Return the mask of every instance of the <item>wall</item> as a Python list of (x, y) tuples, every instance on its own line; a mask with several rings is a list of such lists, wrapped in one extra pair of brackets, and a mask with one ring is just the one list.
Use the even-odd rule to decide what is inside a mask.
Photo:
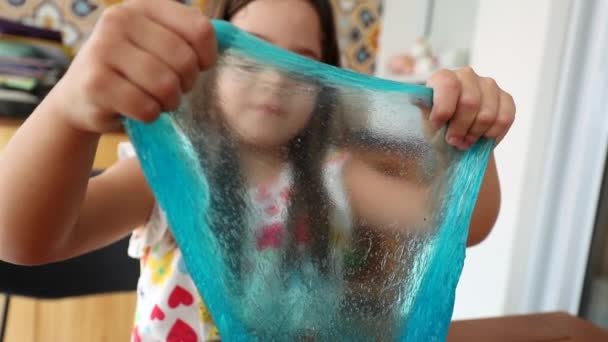
[(383, 25), (378, 42), (379, 46), (377, 58), (376, 74), (380, 77), (388, 77), (389, 75), (386, 66), (391, 57), (396, 54), (406, 51), (409, 46), (416, 38), (423, 23), (422, 19), (411, 14), (423, 9), (420, 2), (409, 0), (384, 0)]
[[(470, 28), (471, 64), (481, 74), (495, 78), (500, 85), (514, 96), (517, 107), (516, 121), (507, 137), (495, 151), (502, 187), (502, 203), (500, 215), (492, 234), (481, 245), (469, 249), (462, 276), (457, 291), (454, 319), (459, 319), (502, 315), (517, 312), (522, 305), (512, 305), (525, 290), (525, 275), (523, 270), (535, 245), (530, 242), (538, 231), (532, 224), (538, 205), (539, 184), (543, 177), (543, 161), (555, 97), (559, 76), (561, 53), (567, 25), (569, 0), (514, 0), (510, 1), (498, 0), (470, 1), (467, 8), (461, 1), (451, 2), (438, 0), (437, 6), (450, 6), (436, 11), (435, 25), (441, 25), (447, 37), (450, 32), (458, 35), (449, 38), (456, 47), (466, 46), (467, 38), (452, 30), (459, 25)], [(422, 10), (420, 1), (385, 0), (384, 28), (379, 41), (378, 61), (379, 65), (377, 76), (388, 76), (383, 67), (390, 56), (403, 51), (421, 31), (421, 18), (407, 14)], [(437, 45), (447, 40), (435, 35)], [(464, 15), (469, 22), (457, 22)], [(435, 32), (441, 32), (442, 28), (435, 28)]]
[(377, 47), (377, 40), (381, 27), (382, 0), (360, 0), (356, 1), (346, 0), (331, 0), (336, 16), (336, 28), (339, 46), (341, 50), (341, 66), (363, 73), (371, 74), (374, 72)]
[[(396, 54), (407, 52), (413, 42), (424, 33), (425, 12), (427, 7), (427, 0), (384, 0), (383, 25), (379, 40), (380, 47), (378, 55), (377, 75), (381, 77), (390, 77), (386, 67), (388, 60)], [(471, 46), (477, 13), (477, 5), (480, 0), (435, 0), (429, 43), (438, 52), (444, 51), (448, 49), (459, 48), (467, 49)]]
[[(78, 49), (90, 34), (97, 20), (105, 8), (124, 0), (101, 0), (92, 2), (85, 0), (14, 0), (12, 1), (0, 2), (0, 12), (3, 16), (30, 24), (59, 30), (63, 33), (64, 43), (69, 46)], [(382, 0), (330, 0), (336, 12), (337, 31), (342, 55), (342, 65), (362, 73), (374, 73), (377, 39), (381, 26), (381, 14)], [(208, 0), (177, 0), (183, 3), (191, 5), (204, 10), (209, 2)]]
[[(566, 311), (574, 314), (578, 312), (589, 252), (605, 163), (608, 144), (608, 117), (605, 112), (608, 105), (605, 95), (608, 88), (608, 74), (606, 48), (608, 44), (608, 2), (601, 0), (562, 0), (552, 13), (551, 41), (567, 32), (566, 49), (548, 48), (550, 58), (557, 54), (553, 51), (561, 51), (564, 59), (559, 83), (547, 78), (546, 85), (559, 84), (559, 91), (557, 104), (549, 120), (541, 121), (540, 125), (551, 126), (551, 134), (547, 150), (543, 155), (541, 196), (532, 208), (530, 217), (537, 217), (535, 225), (539, 228), (534, 230), (528, 251), (514, 253), (517, 258), (526, 261), (517, 270), (526, 285), (512, 291), (507, 304), (516, 310), (551, 311)], [(565, 18), (562, 23), (554, 18)]]
[[(114, 4), (121, 2), (123, 0), (100, 0), (96, 1), (80, 0), (15, 0), (0, 2), (0, 12), (2, 16), (23, 22), (32, 25), (39, 26), (61, 31), (63, 36), (63, 43), (77, 50), (90, 34), (99, 16), (105, 8)], [(180, 2), (189, 4), (202, 9), (206, 7), (207, 0), (179, 0)]]
[(532, 2), (524, 0), (486, 0), (479, 3), (475, 34), (473, 40), (472, 65), (479, 73), (493, 76), (502, 87), (511, 92), (517, 104), (517, 113), (515, 123), (508, 136), (495, 151), (502, 187), (502, 205), (498, 221), (490, 237), (480, 246), (469, 249), (463, 274), (457, 292), (457, 298), (454, 318), (460, 318), (509, 314), (518, 311), (509, 301), (516, 300), (525, 276), (521, 271), (526, 265), (530, 251), (535, 247), (530, 242), (538, 230), (532, 224), (538, 204), (539, 185), (543, 177), (542, 165), (549, 133), (549, 126), (555, 101), (556, 86), (559, 82), (561, 54), (565, 31), (553, 30), (556, 26), (567, 27), (567, 16), (554, 15), (565, 12), (570, 1), (539, 0)]
[(451, 48), (462, 48), (467, 49), (471, 47), (476, 20), (479, 0), (435, 0), (433, 19), (429, 41), (433, 47), (439, 50)]

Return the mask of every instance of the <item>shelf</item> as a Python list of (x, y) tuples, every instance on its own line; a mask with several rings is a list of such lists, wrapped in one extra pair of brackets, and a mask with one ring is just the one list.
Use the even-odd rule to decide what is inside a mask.
[[(99, 169), (101, 170), (107, 168), (117, 161), (117, 147), (119, 143), (128, 141), (129, 139), (125, 132), (117, 132), (115, 133), (107, 133), (102, 135), (100, 139), (94, 164), (94, 169)], [(0, 117), (0, 150), (5, 145), (19, 127), (24, 122), (23, 118)]]

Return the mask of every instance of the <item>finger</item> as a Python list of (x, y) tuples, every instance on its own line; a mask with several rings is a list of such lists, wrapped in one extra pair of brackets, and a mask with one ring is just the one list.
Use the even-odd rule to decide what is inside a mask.
[(217, 45), (214, 30), (210, 20), (205, 17), (199, 10), (183, 5), (175, 1), (157, 0), (133, 0), (125, 4), (128, 6), (132, 6), (153, 21), (173, 32), (188, 42), (197, 54), (199, 66), (199, 70), (205, 70), (212, 66), (215, 62), (217, 54)]
[(462, 86), (455, 113), (453, 117), (450, 121), (446, 135), (446, 141), (450, 144), (457, 147), (462, 150), (470, 147), (464, 140), (479, 111), (482, 95), (477, 76), (473, 70), (468, 67), (456, 73), (456, 75)]
[(125, 77), (125, 78), (145, 92), (155, 98), (156, 101), (161, 104), (163, 110), (174, 110), (178, 105), (182, 93), (178, 75), (159, 59), (133, 45), (127, 41), (120, 41), (113, 44), (120, 53), (107, 49), (107, 55), (103, 56), (110, 69)]
[(198, 58), (196, 53), (186, 41), (176, 34), (142, 15), (132, 15), (133, 24), (127, 32), (127, 36), (130, 41), (141, 49), (156, 57), (172, 69), (175, 73), (179, 75), (181, 87), (185, 92), (191, 89), (198, 75)]
[(501, 90), (500, 97), (500, 104), (499, 108), (498, 115), (495, 122), (491, 128), (484, 135), (489, 138), (496, 139), (497, 143), (501, 141), (512, 125), (514, 121), (516, 109), (515, 104), (511, 95)]
[(434, 127), (436, 129), (446, 124), (452, 117), (456, 110), (459, 96), (461, 89), (461, 85), (454, 72), (443, 69), (433, 74), (433, 76), (428, 80), (427, 85), (433, 89), (433, 104), (429, 118), (431, 123)]
[(480, 78), (479, 81), (481, 92), (482, 93), (480, 107), (479, 111), (465, 138), (465, 142), (470, 145), (474, 144), (480, 137), (484, 135), (489, 128), (494, 124), (498, 115), (499, 109), (500, 94), (501, 90), (493, 79), (489, 78)]
[[(120, 125), (118, 113), (137, 120), (145, 122), (150, 122), (157, 118), (161, 111), (161, 106), (154, 98), (119, 74), (113, 71), (99, 67), (98, 71), (92, 72), (90, 79), (95, 81), (98, 85), (90, 84), (95, 90), (99, 85), (107, 87), (105, 92), (98, 92), (97, 105), (105, 110), (117, 113), (116, 121), (109, 125)], [(113, 85), (110, 87), (106, 86), (109, 84)]]

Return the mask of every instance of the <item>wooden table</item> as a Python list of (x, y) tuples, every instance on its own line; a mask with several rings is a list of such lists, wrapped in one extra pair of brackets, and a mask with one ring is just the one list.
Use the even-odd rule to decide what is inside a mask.
[(558, 312), (550, 313), (472, 320), (456, 321), (451, 324), (447, 342), (481, 341), (502, 342), (530, 342), (534, 341), (553, 342), (572, 341), (583, 342), (608, 342), (608, 332), (588, 322), (565, 313)]

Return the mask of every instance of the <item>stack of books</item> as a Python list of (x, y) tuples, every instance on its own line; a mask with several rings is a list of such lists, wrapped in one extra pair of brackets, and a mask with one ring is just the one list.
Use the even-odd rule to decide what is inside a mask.
[(66, 71), (73, 56), (73, 51), (62, 43), (62, 34), (58, 31), (30, 26), (8, 19), (0, 17), (0, 116), (17, 117), (26, 118), (58, 81)]

